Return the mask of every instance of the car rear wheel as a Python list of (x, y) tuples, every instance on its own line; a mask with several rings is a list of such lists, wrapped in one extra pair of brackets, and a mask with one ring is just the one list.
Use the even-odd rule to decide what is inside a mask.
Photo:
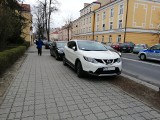
[(140, 59), (142, 60), (146, 60), (146, 55), (144, 54), (140, 54)]
[(81, 62), (79, 60), (76, 67), (77, 68), (76, 71), (77, 71), (77, 75), (79, 78), (83, 77), (84, 73), (83, 69), (82, 68)]
[(63, 65), (67, 66), (65, 65), (67, 65), (65, 55), (63, 57)]

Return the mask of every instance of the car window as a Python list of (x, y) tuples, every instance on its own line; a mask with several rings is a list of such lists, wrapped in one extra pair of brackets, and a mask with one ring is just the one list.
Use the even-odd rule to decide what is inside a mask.
[(152, 50), (160, 50), (160, 45), (154, 45), (156, 46), (152, 46), (151, 49)]
[(67, 45), (69, 49), (70, 47), (71, 49), (75, 46), (76, 48), (76, 44), (75, 41), (69, 41)]
[(63, 48), (66, 44), (68, 42), (57, 42), (57, 48)]
[(78, 46), (80, 50), (89, 51), (107, 51), (107, 49), (100, 43), (93, 41), (78, 41), (77, 44), (78, 42)]

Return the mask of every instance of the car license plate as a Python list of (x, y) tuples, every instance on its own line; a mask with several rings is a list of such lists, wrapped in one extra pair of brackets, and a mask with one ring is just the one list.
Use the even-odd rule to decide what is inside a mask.
[(127, 48), (122, 48), (125, 49)]
[(103, 71), (115, 70), (115, 67), (105, 67), (107, 68), (103, 68)]

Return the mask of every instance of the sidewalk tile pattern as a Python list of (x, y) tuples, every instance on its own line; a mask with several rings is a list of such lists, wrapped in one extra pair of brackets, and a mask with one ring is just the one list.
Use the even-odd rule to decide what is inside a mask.
[(82, 79), (78, 78), (75, 72), (71, 68), (64, 66), (61, 61), (57, 61), (49, 55), (49, 51), (43, 50), (42, 56), (38, 56), (36, 50), (34, 46), (29, 49), (27, 58), (17, 74), (7, 93), (5, 98), (3, 102), (0, 107), (0, 120), (160, 120), (160, 113), (138, 100), (128, 95), (107, 82), (107, 80), (101, 80), (101, 78), (88, 77)]

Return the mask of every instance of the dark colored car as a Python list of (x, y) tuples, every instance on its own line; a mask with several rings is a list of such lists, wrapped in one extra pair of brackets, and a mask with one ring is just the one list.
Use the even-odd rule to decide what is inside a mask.
[(55, 57), (56, 59), (56, 60), (64, 58), (63, 57), (64, 52), (63, 54), (64, 47), (67, 43), (69, 41), (54, 41), (50, 47), (50, 55)]
[(134, 49), (135, 44), (131, 42), (126, 42), (121, 44), (119, 49), (121, 53), (122, 52), (133, 52), (133, 47)]
[(45, 44), (45, 49), (50, 49), (50, 45), (51, 46), (53, 42), (51, 41), (48, 42), (48, 40)]
[(118, 51), (120, 50), (120, 47), (121, 43), (116, 43), (118, 44), (112, 44), (111, 47)]

